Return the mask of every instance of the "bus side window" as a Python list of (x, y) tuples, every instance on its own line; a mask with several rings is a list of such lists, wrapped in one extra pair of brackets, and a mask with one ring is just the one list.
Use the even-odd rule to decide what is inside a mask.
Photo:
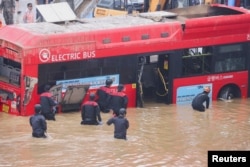
[(215, 67), (214, 71), (217, 72), (227, 72), (234, 71), (245, 70), (246, 68), (246, 52), (244, 52), (244, 44), (234, 44), (232, 45), (222, 45), (218, 47), (218, 52), (215, 58)]
[(201, 47), (197, 48), (194, 48), (186, 49), (183, 51), (182, 62), (183, 60), (182, 66), (183, 64), (182, 71), (182, 75), (185, 76), (190, 76), (200, 74), (206, 74), (211, 73), (211, 64), (212, 60), (211, 47)]

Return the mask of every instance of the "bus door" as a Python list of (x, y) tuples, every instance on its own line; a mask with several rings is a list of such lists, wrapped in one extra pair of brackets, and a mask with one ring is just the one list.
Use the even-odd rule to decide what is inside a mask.
[(168, 80), (169, 56), (166, 54), (160, 55), (154, 54), (156, 55), (141, 56), (139, 57), (138, 64), (138, 73), (137, 100), (137, 106), (139, 107), (143, 107), (144, 102), (148, 103), (150, 102), (169, 103), (168, 99)]
[(162, 54), (164, 55), (159, 55), (157, 64), (156, 73), (156, 101), (162, 103), (169, 103), (168, 100), (168, 85), (169, 75), (168, 77), (169, 71), (169, 55), (167, 54)]
[(50, 91), (52, 94), (55, 101), (57, 101), (58, 105), (58, 112), (62, 112), (77, 111), (79, 110), (82, 103), (89, 89), (90, 85), (75, 85), (67, 86), (65, 93), (63, 93), (61, 85), (56, 85), (51, 88)]

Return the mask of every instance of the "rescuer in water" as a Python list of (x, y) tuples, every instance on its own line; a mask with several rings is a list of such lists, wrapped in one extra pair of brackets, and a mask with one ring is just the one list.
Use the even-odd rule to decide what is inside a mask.
[(102, 124), (102, 120), (100, 114), (100, 109), (98, 103), (97, 103), (93, 100), (95, 100), (95, 94), (91, 93), (89, 97), (89, 101), (84, 102), (81, 108), (81, 117), (82, 119), (81, 124), (92, 125), (97, 125)]
[(98, 89), (96, 93), (97, 97), (97, 102), (99, 106), (101, 111), (105, 113), (106, 113), (110, 112), (110, 108), (109, 108), (111, 88), (110, 88), (113, 82), (112, 79), (107, 79), (105, 83), (107, 85), (103, 86), (102, 86)]
[(35, 108), (35, 114), (32, 116), (31, 116), (29, 121), (32, 128), (32, 135), (33, 137), (42, 138), (46, 138), (46, 135), (45, 135), (47, 128), (47, 124), (45, 119), (43, 115), (41, 115), (41, 106), (40, 104), (36, 104), (34, 108)]
[(49, 91), (50, 90), (50, 86), (48, 85), (46, 85), (44, 89), (46, 91), (40, 95), (40, 102), (42, 109), (42, 113), (40, 114), (44, 115), (44, 117), (48, 120), (55, 120), (53, 121), (57, 120), (55, 118), (55, 108), (57, 104), (55, 100), (53, 100), (52, 95)]
[(126, 109), (122, 108), (119, 111), (119, 115), (118, 117), (114, 117), (110, 118), (107, 122), (107, 126), (108, 125), (114, 124), (114, 138), (118, 139), (122, 139), (127, 140), (127, 130), (129, 127), (129, 122), (125, 116), (126, 116)]
[(113, 115), (115, 116), (119, 116), (119, 110), (122, 108), (127, 109), (128, 99), (127, 95), (123, 92), (124, 88), (124, 85), (120, 84), (117, 88), (117, 92), (112, 92), (111, 95), (110, 103), (110, 107), (113, 111)]
[(210, 92), (210, 88), (208, 87), (204, 87), (204, 91), (201, 93), (200, 93), (193, 99), (192, 104), (193, 109), (198, 111), (203, 112), (205, 111), (205, 105), (204, 107), (203, 103), (206, 102), (206, 106), (207, 110), (209, 108), (209, 104), (210, 100), (208, 95)]

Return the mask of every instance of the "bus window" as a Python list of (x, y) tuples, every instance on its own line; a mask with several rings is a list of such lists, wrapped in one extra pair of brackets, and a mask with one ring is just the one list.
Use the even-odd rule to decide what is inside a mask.
[(201, 47), (197, 48), (192, 48), (186, 49), (183, 53), (182, 60), (183, 58), (183, 63), (182, 72), (183, 76), (189, 76), (201, 74), (207, 74), (211, 73), (211, 68), (212, 56), (211, 47)]
[(118, 72), (119, 64), (118, 66), (119, 62), (119, 59), (115, 58), (111, 58), (113, 59), (104, 59), (102, 60), (102, 64), (101, 68), (102, 68), (100, 75), (106, 74), (105, 75), (117, 73)]
[[(57, 80), (62, 80), (75, 79), (92, 77), (97, 76), (102, 76), (106, 75), (119, 74), (120, 82), (122, 84), (130, 84), (136, 82), (136, 63), (129, 63), (137, 57), (133, 57), (120, 57), (100, 59), (96, 59), (85, 61), (68, 62), (49, 64), (43, 64), (39, 65), (39, 74), (38, 92), (41, 93), (45, 84), (55, 85)], [(136, 62), (136, 60), (133, 61)]]
[(86, 62), (82, 62), (81, 65), (82, 63), (82, 68), (83, 72), (82, 70), (81, 75), (82, 78), (87, 77), (97, 76), (102, 75), (101, 63), (102, 63), (101, 61), (96, 59), (91, 59), (93, 60), (89, 60)]
[(0, 96), (2, 99), (3, 100), (12, 100), (16, 97), (13, 96), (15, 96), (12, 92), (6, 91), (2, 89), (0, 89)]
[(246, 53), (244, 53), (243, 48), (243, 44), (236, 44), (232, 45), (227, 45), (219, 46), (218, 49), (218, 54), (216, 55), (215, 62), (215, 72), (225, 72), (236, 71), (245, 70), (246, 68)]
[(5, 82), (18, 86), (20, 86), (20, 78), (21, 64), (12, 60), (5, 58), (1, 57), (0, 62), (0, 80), (4, 82)]
[(121, 67), (120, 70), (125, 72), (125, 75), (121, 76), (120, 75), (120, 79), (121, 83), (125, 83), (127, 82), (129, 84), (136, 83), (136, 77), (137, 79), (136, 73), (137, 67), (136, 63), (129, 63), (132, 61), (137, 62), (137, 57), (127, 57), (129, 58), (124, 58), (121, 63)]

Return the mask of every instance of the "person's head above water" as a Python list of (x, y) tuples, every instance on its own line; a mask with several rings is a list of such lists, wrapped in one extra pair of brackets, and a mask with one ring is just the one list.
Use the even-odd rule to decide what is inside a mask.
[(111, 86), (113, 82), (112, 79), (107, 79), (106, 82), (106, 86)]
[(95, 94), (93, 93), (92, 92), (89, 96), (89, 100), (92, 100), (92, 102), (95, 98)]
[(119, 116), (125, 116), (126, 114), (126, 109), (125, 108), (121, 108), (119, 111)]
[(210, 87), (206, 86), (205, 88), (204, 86), (204, 92), (210, 93)]
[(35, 109), (35, 113), (40, 113), (41, 109), (41, 105), (40, 104), (36, 104), (34, 107)]

